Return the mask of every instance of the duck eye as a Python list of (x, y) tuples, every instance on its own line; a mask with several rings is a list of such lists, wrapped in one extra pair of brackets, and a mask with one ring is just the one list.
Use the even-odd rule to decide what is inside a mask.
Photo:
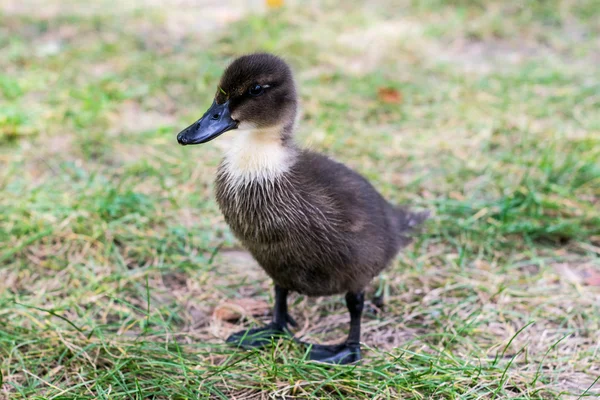
[(256, 97), (262, 95), (264, 92), (264, 87), (260, 85), (256, 84), (256, 85), (251, 86), (248, 91), (248, 94), (251, 96)]

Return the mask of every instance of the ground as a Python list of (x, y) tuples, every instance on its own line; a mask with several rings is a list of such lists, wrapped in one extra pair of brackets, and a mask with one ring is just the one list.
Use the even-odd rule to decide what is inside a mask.
[[(21, 399), (363, 398), (378, 399), (594, 398), (600, 394), (600, 6), (597, 0), (563, 1), (396, 0), (367, 2), (287, 1), (281, 9), (265, 10), (262, 1), (238, 2), (153, 0), (117, 6), (108, 2), (5, 0), (0, 7), (0, 398)], [(241, 352), (222, 343), (229, 333), (268, 319), (272, 294), (269, 280), (231, 235), (213, 200), (212, 180), (228, 135), (201, 147), (178, 147), (174, 135), (199, 117), (212, 100), (221, 71), (234, 56), (259, 48), (287, 57), (296, 72), (303, 107), (297, 141), (348, 164), (366, 176), (390, 201), (432, 211), (432, 218), (387, 271), (391, 291), (384, 311), (370, 307), (364, 318), (364, 361), (358, 366), (327, 367), (305, 361), (303, 351), (285, 341), (265, 352)], [(336, 342), (344, 336), (348, 320), (342, 297), (315, 299), (294, 295), (290, 312), (299, 322), (298, 334), (320, 343)]]

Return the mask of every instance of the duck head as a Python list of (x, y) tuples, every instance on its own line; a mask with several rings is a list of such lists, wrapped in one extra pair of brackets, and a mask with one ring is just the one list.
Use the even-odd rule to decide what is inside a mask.
[(202, 117), (177, 135), (178, 142), (182, 145), (201, 144), (209, 141), (228, 131), (238, 129), (243, 130), (278, 131), (283, 139), (291, 133), (296, 115), (297, 99), (294, 81), (290, 68), (283, 60), (276, 56), (264, 53), (257, 53), (240, 57), (231, 63), (224, 72), (217, 89), (214, 100), (211, 106)]

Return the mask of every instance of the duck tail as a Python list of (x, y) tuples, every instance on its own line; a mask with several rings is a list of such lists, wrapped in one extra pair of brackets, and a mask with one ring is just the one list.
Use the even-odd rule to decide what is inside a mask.
[(411, 240), (409, 234), (416, 228), (429, 218), (431, 212), (427, 211), (415, 212), (403, 207), (395, 207), (395, 226), (399, 241), (402, 246), (409, 244)]

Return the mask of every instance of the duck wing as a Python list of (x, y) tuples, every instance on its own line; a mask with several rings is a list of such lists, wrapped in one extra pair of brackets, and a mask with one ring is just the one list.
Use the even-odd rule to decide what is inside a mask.
[(408, 235), (412, 230), (428, 218), (429, 212), (414, 212), (405, 207), (394, 206), (384, 199), (366, 178), (344, 165), (318, 153), (304, 150), (300, 155), (297, 167), (299, 172), (305, 179), (304, 187), (312, 193), (319, 193), (330, 212), (338, 222), (337, 226), (340, 231), (367, 237), (394, 238), (396, 249), (410, 242)]

